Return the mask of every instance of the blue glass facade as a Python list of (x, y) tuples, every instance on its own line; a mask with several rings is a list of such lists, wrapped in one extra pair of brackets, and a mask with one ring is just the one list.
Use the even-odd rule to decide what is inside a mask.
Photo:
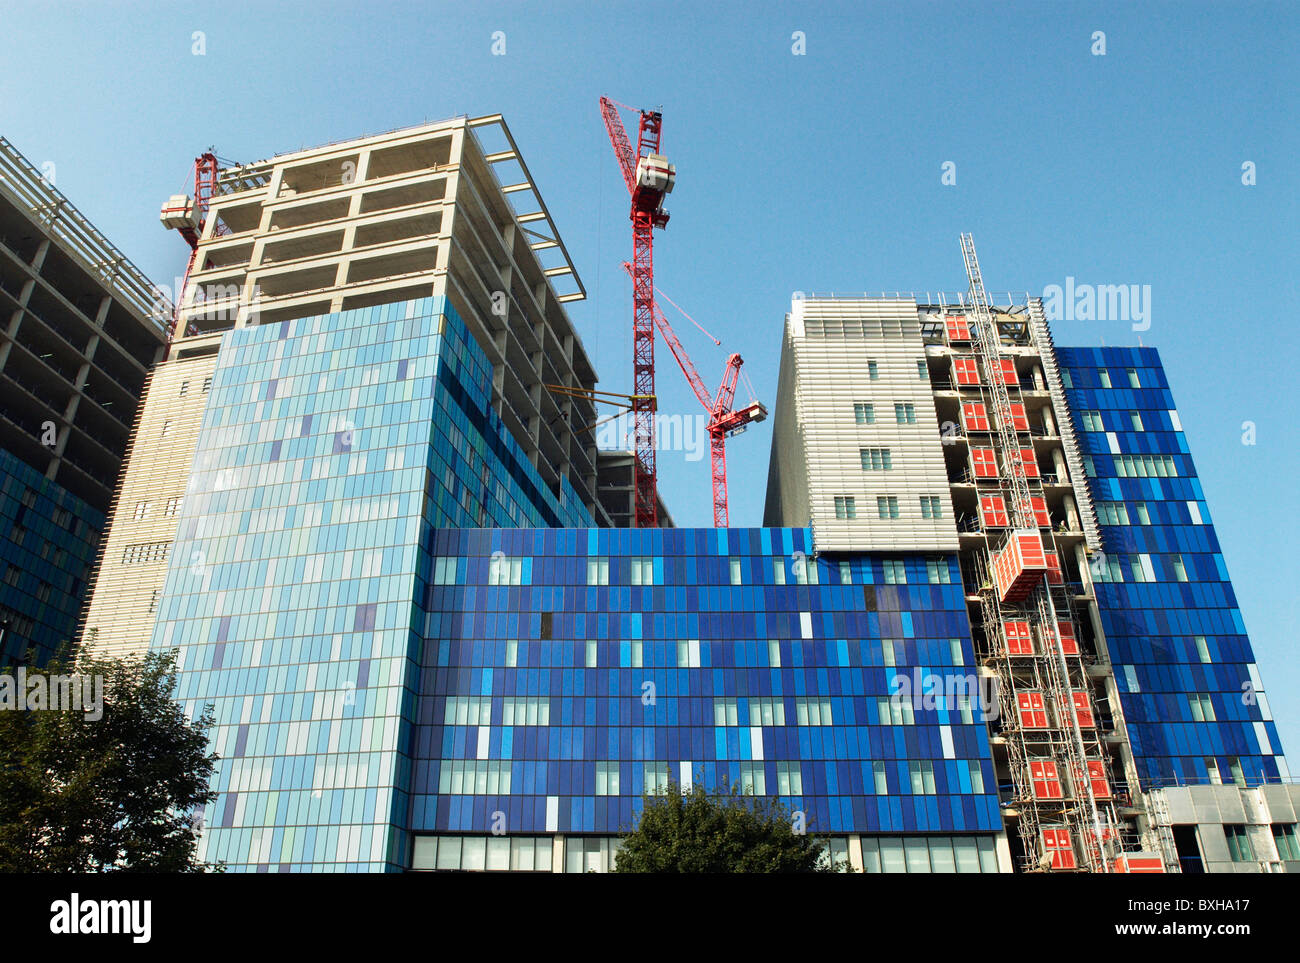
[(1132, 747), (1144, 788), (1234, 780), (1251, 785), (1279, 779), (1276, 756), (1282, 753), (1274, 723), (1266, 719), (1251, 692), (1258, 684), (1251, 648), (1159, 356), (1152, 348), (1058, 348), (1076, 429), (1080, 430), (1089, 485), (1102, 523), (1103, 553), (1091, 563), (1099, 607)]
[(234, 868), (311, 866), (340, 870), (396, 869), (405, 847), (409, 745), (422, 644), (415, 578), (436, 524), (591, 524), (590, 517), (569, 487), (555, 499), (489, 408), (490, 367), (449, 304), (431, 298), (236, 330), (223, 336), (151, 645), (181, 650), (180, 696), (193, 708), (212, 701), (217, 713), (214, 747), (224, 760), (213, 785), (222, 795), (207, 813), (206, 859), (225, 860)]
[(5, 632), (0, 647), (0, 665), (21, 663), (33, 649), (37, 664), (44, 664), (57, 650), (75, 638), (79, 613), (105, 519), (99, 512), (6, 451), (0, 450), (0, 523), (5, 533), (0, 540), (0, 622)]
[(411, 796), (413, 832), (486, 834), (497, 819), (508, 833), (615, 834), (632, 826), (642, 792), (672, 781), (740, 784), (805, 813), (810, 830), (837, 833), (992, 833), (1001, 829), (986, 726), (977, 713), (941, 704), (891, 719), (888, 703), (895, 675), (948, 677), (974, 671), (971, 639), (955, 557), (896, 556), (811, 559), (811, 533), (804, 529), (443, 531), (435, 534), (432, 581), (423, 591), (424, 640)]

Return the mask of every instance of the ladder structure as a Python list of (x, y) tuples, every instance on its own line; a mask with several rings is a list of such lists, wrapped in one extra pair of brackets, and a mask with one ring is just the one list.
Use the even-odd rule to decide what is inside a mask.
[(996, 477), (983, 478), (980, 499), (1000, 499), (1006, 515), (995, 528), (986, 524), (985, 555), (976, 559), (975, 574), (986, 642), (985, 663), (998, 674), (1002, 734), (1006, 743), (1025, 870), (1110, 872), (1119, 844), (1108, 759), (1097, 726), (1096, 701), (1079, 643), (1080, 637), (1039, 473), (1026, 470), (1033, 454), (1033, 441), (1020, 392), (1014, 356), (1002, 352), (1001, 338), (990, 308), (971, 235), (963, 234), (960, 239), (969, 285), (968, 317), (978, 379), (975, 384), (995, 450)]

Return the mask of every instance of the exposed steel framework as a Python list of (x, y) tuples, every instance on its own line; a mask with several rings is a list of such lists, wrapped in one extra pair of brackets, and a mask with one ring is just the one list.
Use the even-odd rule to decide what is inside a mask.
[[(754, 400), (739, 411), (733, 410), (736, 388), (743, 359), (737, 352), (729, 355), (721, 384), (715, 397), (710, 395), (688, 354), (662, 311), (655, 304), (654, 311), (655, 322), (696, 397), (710, 416), (706, 429), (710, 437), (711, 453), (712, 502), (715, 527), (727, 527), (729, 523), (728, 494), (725, 452), (725, 437), (743, 430), (751, 423), (763, 420), (767, 413), (766, 407)], [(624, 267), (631, 275), (633, 266), (625, 262)]]
[(603, 120), (631, 198), (631, 218), (633, 229), (632, 279), (633, 283), (634, 441), (635, 527), (658, 527), (655, 425), (656, 400), (655, 393), (654, 341), (655, 317), (653, 266), (653, 229), (666, 227), (670, 215), (661, 208), (665, 195), (672, 190), (675, 172), (659, 155), (662, 116), (660, 112), (641, 110), (637, 146), (634, 154), (615, 102), (603, 97), (599, 101)]

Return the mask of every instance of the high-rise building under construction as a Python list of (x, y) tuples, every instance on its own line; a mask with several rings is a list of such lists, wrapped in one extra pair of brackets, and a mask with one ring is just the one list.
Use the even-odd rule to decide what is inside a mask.
[(814, 297), (794, 301), (785, 323), (764, 528), (615, 528), (600, 499), (591, 404), (546, 386), (591, 390), (597, 380), (563, 306), (583, 291), (549, 215), (500, 117), (428, 125), (217, 171), (205, 214), (172, 203), (197, 229), (191, 282), (166, 359), (152, 372), (85, 625), (85, 644), (105, 653), (179, 648), (181, 696), (189, 707), (216, 706), (217, 798), (204, 814), (204, 856), (240, 870), (608, 870), (646, 792), (698, 782), (780, 797), (854, 869), (869, 872), (1103, 871), (1297, 868), (1294, 792), (1161, 365), (1152, 349), (1056, 349), (1036, 298), (989, 302), (966, 239), (969, 291), (960, 296)]

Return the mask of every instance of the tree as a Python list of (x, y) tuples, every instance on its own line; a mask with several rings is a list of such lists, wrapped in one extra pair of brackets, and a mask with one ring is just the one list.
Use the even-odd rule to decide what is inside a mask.
[[(0, 872), (83, 872), (116, 871), (193, 872), (220, 868), (197, 860), (198, 829), (194, 815), (216, 795), (207, 787), (219, 757), (208, 752), (208, 731), (214, 722), (211, 706), (191, 722), (174, 698), (177, 680), (175, 652), (116, 659), (56, 657), (44, 670), (6, 669), (0, 675), (0, 692), (26, 700), (0, 713)], [(52, 678), (70, 675), (75, 681), (99, 679), (103, 713), (96, 717), (91, 684), (84, 700), (69, 708), (66, 696), (56, 706)], [(48, 686), (44, 699), (37, 701), (42, 677)], [(24, 681), (29, 693), (15, 688), (20, 676)]]
[(625, 873), (795, 873), (836, 871), (830, 864), (826, 841), (796, 830), (803, 827), (799, 815), (789, 812), (778, 800), (748, 796), (724, 780), (720, 791), (711, 794), (698, 780), (685, 791), (671, 781), (664, 790), (643, 796), (644, 809), (634, 830), (624, 835), (614, 871)]

